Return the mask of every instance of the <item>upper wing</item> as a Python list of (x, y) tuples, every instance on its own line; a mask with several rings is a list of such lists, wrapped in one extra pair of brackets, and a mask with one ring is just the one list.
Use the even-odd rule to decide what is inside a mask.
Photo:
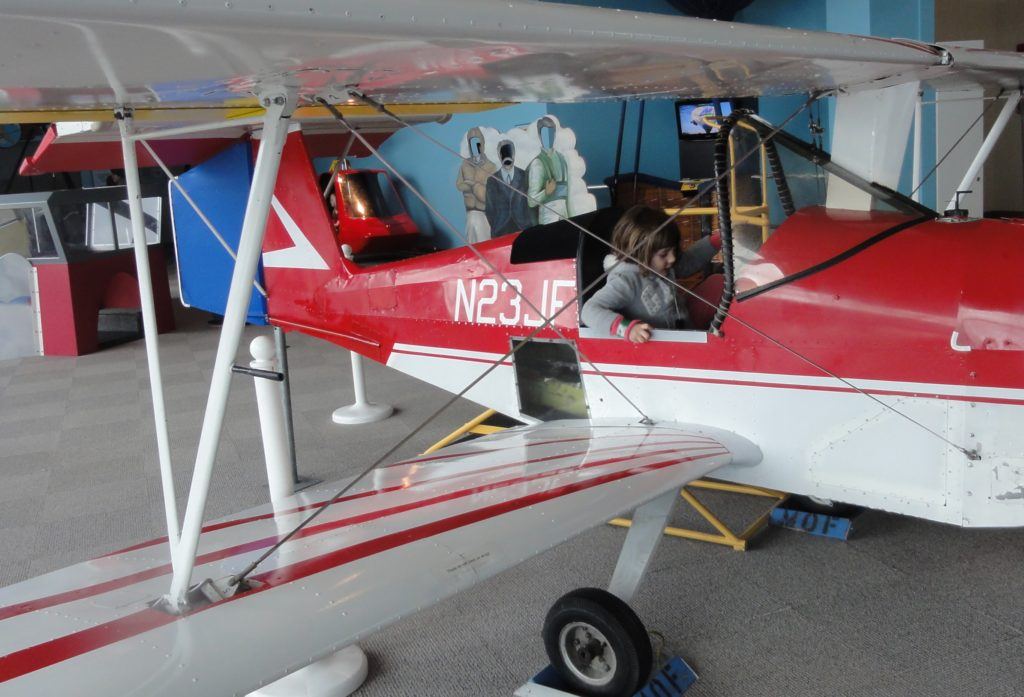
[(121, 0), (5, 0), (0, 3), (0, 110), (86, 109), (131, 104), (142, 110), (187, 105), (238, 105), (265, 84), (296, 86), (302, 94), (344, 99), (350, 86), (391, 104), (533, 101), (576, 101), (627, 96), (737, 96), (882, 86), (918, 80), (948, 81), (962, 79), (1016, 87), (1024, 76), (1024, 55), (944, 48), (916, 42), (805, 31), (525, 1), (401, 0), (276, 0), (271, 4), (194, 0), (175, 2), (125, 2)]
[[(0, 695), (60, 694), (73, 685), (75, 695), (241, 695), (605, 521), (729, 462), (759, 460), (759, 451), (741, 437), (714, 429), (672, 425), (646, 426), (577, 421), (514, 429), (375, 471), (373, 480), (360, 483), (272, 556), (251, 576), (258, 588), (179, 617), (149, 606), (168, 589), (170, 569), (165, 542), (156, 540), (0, 590)], [(220, 579), (238, 572), (341, 487), (337, 484), (300, 494), (275, 512), (268, 505), (207, 525), (200, 540), (194, 579)]]

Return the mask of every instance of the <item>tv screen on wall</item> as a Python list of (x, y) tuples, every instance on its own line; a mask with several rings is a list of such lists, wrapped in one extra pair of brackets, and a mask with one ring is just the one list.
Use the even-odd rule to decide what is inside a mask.
[(725, 117), (732, 113), (733, 108), (730, 100), (677, 101), (676, 108), (680, 139), (697, 139), (713, 137), (718, 133), (719, 127), (705, 121), (704, 117), (711, 116)]

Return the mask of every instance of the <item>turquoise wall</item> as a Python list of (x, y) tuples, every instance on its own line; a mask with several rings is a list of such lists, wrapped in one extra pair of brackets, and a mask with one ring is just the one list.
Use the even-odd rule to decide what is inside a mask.
[[(866, 34), (892, 38), (907, 38), (929, 42), (934, 41), (934, 0), (758, 0), (738, 15), (737, 19), (744, 22), (841, 33)], [(762, 116), (777, 124), (802, 103), (804, 97), (762, 98), (760, 107)], [(922, 143), (922, 171), (927, 173), (935, 163), (934, 113), (927, 107), (923, 114)], [(830, 149), (835, 106), (835, 98), (828, 98), (821, 101), (820, 112), (811, 111), (825, 129), (824, 148)], [(908, 195), (911, 191), (912, 165), (911, 158), (912, 144), (908, 142), (899, 190)], [(793, 120), (787, 130), (800, 138), (809, 139), (809, 121), (806, 114)], [(935, 207), (934, 185), (922, 187), (922, 203)], [(925, 100), (930, 100), (930, 93), (925, 93)]]
[[(679, 160), (676, 135), (676, 120), (673, 100), (647, 100), (644, 108), (642, 133), (639, 132), (640, 101), (630, 99), (627, 104), (624, 126), (620, 172), (632, 172), (638, 137), (641, 142), (639, 170), (652, 175), (676, 180), (679, 175)], [(591, 104), (549, 104), (548, 109), (565, 126), (573, 129), (577, 137), (577, 149), (588, 164), (586, 178), (588, 185), (598, 185), (613, 175), (622, 101)]]
[[(379, 149), (381, 156), (391, 164), (446, 218), (460, 230), (465, 228), (465, 211), (461, 195), (454, 186), (461, 160), (409, 127), (397, 132), (385, 141)], [(418, 126), (419, 130), (458, 151), (465, 133), (474, 126), (485, 125), (504, 131), (531, 122), (548, 111), (545, 104), (523, 104), (471, 114), (455, 115), (444, 124), (432, 123)], [(413, 194), (395, 181), (411, 215), (421, 230), (439, 248), (458, 246), (462, 243), (445, 222), (435, 215)], [(350, 159), (352, 167), (387, 169), (375, 157)], [(316, 163), (318, 171), (324, 171), (330, 164), (330, 159), (321, 159)]]
[[(737, 21), (793, 28), (911, 38), (926, 41), (934, 41), (934, 0), (757, 0), (737, 16)], [(598, 185), (613, 174), (621, 101), (581, 104), (526, 104), (475, 114), (455, 116), (445, 124), (428, 124), (421, 128), (457, 150), (464, 133), (474, 125), (487, 125), (502, 131), (531, 121), (548, 111), (576, 133), (577, 149), (587, 163), (585, 178), (589, 185)], [(459, 161), (408, 128), (393, 135), (381, 148), (382, 155), (394, 164), (451, 222), (461, 229), (466, 221), (461, 199), (454, 186)], [(670, 179), (678, 178), (679, 160), (673, 99), (646, 101), (639, 171)], [(414, 219), (437, 246), (450, 246), (459, 243), (444, 224), (409, 192), (401, 192)], [(824, 145), (829, 148), (835, 103), (830, 97), (792, 120), (786, 130), (808, 141), (812, 117), (825, 128)], [(638, 129), (639, 101), (627, 103), (620, 172), (632, 172)], [(577, 4), (673, 14), (679, 14), (666, 0), (562, 0)], [(781, 123), (807, 99), (803, 96), (760, 99), (760, 113), (773, 123)], [(924, 135), (924, 172), (934, 164), (934, 117), (926, 107)], [(900, 191), (910, 192), (910, 164), (909, 147)], [(933, 187), (924, 187), (924, 204), (934, 206)], [(372, 157), (352, 161), (356, 166), (379, 167)]]

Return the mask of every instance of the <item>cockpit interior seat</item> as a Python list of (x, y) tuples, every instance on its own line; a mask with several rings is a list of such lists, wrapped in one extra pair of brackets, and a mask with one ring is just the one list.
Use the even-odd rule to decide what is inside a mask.
[(725, 281), (724, 275), (720, 273), (715, 273), (710, 275), (690, 290), (695, 294), (708, 302), (703, 302), (692, 295), (686, 294), (685, 302), (693, 329), (706, 330), (710, 327), (713, 318), (724, 291)]

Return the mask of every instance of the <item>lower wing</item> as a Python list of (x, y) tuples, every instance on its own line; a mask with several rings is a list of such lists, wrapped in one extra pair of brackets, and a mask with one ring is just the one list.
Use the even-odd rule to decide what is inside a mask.
[[(152, 606), (169, 587), (171, 569), (165, 540), (155, 540), (0, 590), (0, 695), (53, 694), (70, 691), (77, 695), (242, 695), (608, 520), (728, 463), (757, 462), (761, 453), (744, 438), (716, 429), (678, 424), (640, 425), (617, 421), (558, 421), (509, 430), (376, 470), (265, 560), (251, 576), (254, 588), (178, 616)], [(204, 526), (192, 579), (223, 579), (241, 571), (341, 488), (344, 482), (300, 493), (275, 509), (267, 505)]]

